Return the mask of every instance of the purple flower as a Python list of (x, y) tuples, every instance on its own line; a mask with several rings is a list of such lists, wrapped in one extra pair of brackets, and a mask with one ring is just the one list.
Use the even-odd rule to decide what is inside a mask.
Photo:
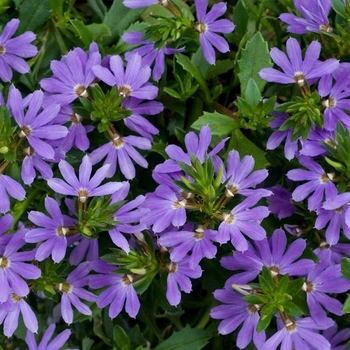
[(243, 235), (244, 234), (254, 240), (261, 241), (266, 237), (266, 232), (260, 224), (261, 221), (269, 215), (268, 207), (262, 206), (250, 208), (257, 203), (260, 199), (259, 195), (254, 196), (252, 195), (237, 205), (228, 213), (222, 213), (222, 221), (218, 228), (217, 242), (221, 243), (225, 243), (230, 239), (232, 244), (238, 251), (246, 251), (248, 248), (248, 243), (246, 239)]
[(151, 6), (156, 4), (160, 2), (161, 4), (162, 0), (124, 0), (123, 2), (124, 6), (131, 8), (139, 8)]
[(171, 261), (167, 266), (168, 273), (167, 282), (166, 298), (172, 306), (176, 306), (180, 303), (181, 299), (181, 294), (180, 289), (186, 293), (190, 293), (192, 289), (192, 284), (190, 278), (199, 278), (202, 274), (202, 270), (198, 264), (193, 270), (189, 265), (189, 257), (185, 257), (185, 258), (177, 263)]
[(58, 193), (65, 195), (77, 196), (80, 202), (85, 203), (88, 197), (109, 195), (118, 190), (123, 185), (118, 182), (110, 182), (103, 185), (99, 186), (106, 176), (110, 165), (105, 165), (98, 169), (93, 177), (90, 180), (92, 169), (92, 165), (89, 157), (85, 155), (79, 168), (79, 179), (76, 177), (74, 169), (67, 161), (63, 160), (59, 162), (59, 168), (63, 177), (68, 183), (58, 178), (51, 178), (48, 182), (49, 187)]
[(307, 317), (305, 318), (296, 320), (286, 319), (284, 322), (284, 326), (269, 339), (265, 343), (261, 348), (261, 350), (276, 350), (281, 343), (281, 349), (301, 349), (305, 350), (310, 349), (314, 349), (331, 350), (330, 344), (325, 337), (316, 331), (330, 327), (329, 326), (324, 328), (316, 324), (313, 318)]
[(89, 147), (90, 143), (87, 133), (91, 132), (95, 128), (91, 125), (83, 125), (83, 117), (77, 113), (75, 113), (70, 105), (64, 105), (61, 109), (58, 115), (55, 119), (56, 122), (64, 124), (69, 121), (70, 125), (68, 128), (68, 134), (62, 141), (62, 149), (67, 152), (74, 147), (82, 151), (86, 151)]
[(22, 164), (21, 173), (21, 177), (23, 181), (26, 185), (31, 185), (36, 177), (36, 169), (45, 180), (49, 179), (53, 177), (53, 173), (51, 168), (40, 155), (36, 153), (34, 149), (29, 146), (23, 150), (26, 155), (23, 160)]
[[(115, 212), (114, 217), (117, 223), (115, 228), (109, 231), (109, 234), (114, 244), (119, 247), (123, 249), (126, 253), (130, 252), (129, 242), (122, 233), (130, 234), (137, 233), (142, 231), (148, 227), (143, 223), (139, 223), (140, 218), (149, 210), (141, 207), (146, 197), (139, 195), (134, 199), (128, 202), (123, 205)], [(112, 199), (111, 203), (119, 202), (125, 199), (129, 191), (130, 185), (128, 182), (123, 183), (123, 187), (112, 195)]]
[(309, 32), (313, 32), (320, 33), (321, 31), (332, 32), (332, 29), (329, 24), (328, 15), (331, 8), (331, 2), (328, 0), (294, 0), (295, 7), (298, 11), (303, 17), (296, 16), (292, 14), (288, 13), (284, 13), (279, 16), (280, 19), (288, 24), (289, 24), (287, 31), (292, 33), (299, 34), (304, 34)]
[(311, 129), (307, 139), (303, 141), (301, 151), (300, 149), (300, 154), (306, 156), (315, 157), (321, 155), (325, 155), (329, 153), (327, 149), (323, 146), (323, 142), (333, 147), (337, 146), (336, 145), (335, 140), (335, 131), (330, 131), (316, 127), (315, 129)]
[(162, 234), (158, 241), (163, 247), (171, 247), (170, 256), (171, 261), (176, 262), (180, 261), (190, 252), (192, 252), (189, 259), (189, 264), (190, 268), (194, 269), (204, 257), (211, 259), (215, 257), (218, 248), (212, 243), (216, 240), (217, 231), (199, 227), (195, 230), (185, 230), (185, 229), (178, 231), (170, 231)]
[(279, 220), (284, 218), (289, 217), (296, 211), (296, 207), (292, 204), (292, 195), (287, 189), (280, 185), (277, 185), (269, 188), (273, 194), (267, 198), (268, 206), (269, 211), (274, 214), (278, 216)]
[(298, 239), (294, 241), (287, 247), (287, 239), (286, 235), (282, 229), (276, 229), (269, 239), (264, 239), (258, 242), (254, 242), (254, 246), (249, 244), (248, 249), (244, 252), (234, 252), (233, 256), (229, 257), (224, 257), (221, 261), (221, 265), (227, 269), (235, 271), (240, 270), (244, 271), (234, 275), (228, 280), (227, 286), (233, 283), (250, 283), (259, 275), (264, 265), (269, 268), (273, 276), (289, 274), (291, 276), (299, 276), (303, 275), (309, 271), (314, 267), (314, 262), (309, 259), (303, 259), (296, 261), (303, 253), (307, 243), (302, 239)]
[(125, 98), (122, 102), (122, 107), (132, 112), (132, 114), (128, 117), (123, 119), (125, 125), (131, 130), (148, 139), (152, 142), (153, 138), (152, 135), (158, 134), (159, 130), (145, 118), (140, 114), (147, 115), (154, 115), (160, 113), (164, 109), (163, 105), (159, 102), (155, 101), (147, 101), (143, 102), (136, 98)]
[(18, 252), (19, 249), (23, 247), (26, 243), (24, 239), (27, 229), (21, 228), (20, 230), (13, 234), (6, 246), (0, 246), (0, 303), (7, 301), (12, 292), (16, 294), (17, 296), (22, 297), (26, 296), (29, 292), (29, 288), (27, 282), (23, 279), (37, 279), (41, 276), (41, 272), (39, 268), (29, 263), (24, 263), (24, 261), (33, 261), (34, 259), (35, 251), (28, 251)]
[(13, 224), (14, 220), (13, 216), (9, 214), (7, 214), (5, 215), (0, 217), (0, 246), (6, 246), (12, 237), (12, 235), (7, 235), (3, 233), (5, 233), (8, 231), (9, 231)]
[(3, 329), (4, 333), (7, 337), (11, 337), (18, 327), (18, 320), (21, 312), (23, 320), (26, 328), (30, 331), (34, 333), (38, 332), (38, 322), (35, 314), (31, 308), (25, 300), (21, 297), (12, 292), (10, 296), (6, 302), (1, 304), (0, 313), (0, 324), (3, 324)]
[[(47, 159), (53, 159), (55, 155), (55, 151), (48, 141), (51, 140), (55, 140), (63, 138), (69, 133), (65, 126), (52, 124), (52, 120), (56, 117), (60, 109), (60, 105), (51, 104), (40, 112), (41, 108), (42, 108), (44, 95), (42, 91), (38, 90), (25, 99), (22, 99), (21, 95), (18, 89), (11, 85), (8, 98), (8, 106), (13, 116), (21, 130), (19, 136), (26, 139), (32, 148), (41, 156)], [(27, 106), (28, 104), (28, 110), (24, 112)]]
[(213, 5), (210, 11), (206, 13), (208, 5), (208, 0), (195, 0), (195, 4), (198, 22), (196, 25), (196, 29), (200, 34), (200, 42), (205, 59), (207, 60), (209, 64), (215, 64), (215, 52), (213, 46), (220, 52), (224, 53), (229, 51), (229, 46), (226, 40), (217, 34), (215, 33), (223, 33), (227, 34), (232, 32), (236, 26), (231, 21), (224, 19), (217, 20), (217, 18), (223, 15), (227, 9), (226, 3), (222, 2)]
[(28, 73), (30, 69), (29, 65), (20, 57), (29, 58), (35, 56), (37, 53), (37, 48), (30, 43), (35, 40), (36, 36), (33, 32), (28, 31), (15, 38), (11, 38), (16, 31), (20, 23), (19, 19), (13, 19), (6, 24), (0, 37), (0, 79), (7, 83), (12, 80), (12, 69), (22, 74)]
[(136, 175), (135, 165), (134, 167), (133, 161), (143, 168), (148, 168), (148, 163), (144, 157), (135, 149), (136, 147), (140, 149), (147, 150), (151, 149), (151, 142), (147, 138), (132, 135), (123, 137), (115, 133), (112, 140), (96, 149), (89, 155), (90, 160), (93, 165), (98, 163), (105, 157), (104, 165), (109, 165), (109, 169), (106, 173), (106, 177), (111, 177), (115, 174), (117, 165), (119, 165), (120, 170), (127, 179), (134, 179)]
[(51, 336), (52, 337), (55, 330), (56, 326), (55, 324), (51, 324), (46, 330), (39, 344), (38, 345), (36, 341), (33, 332), (28, 330), (26, 335), (25, 340), (29, 350), (60, 350), (66, 343), (71, 334), (71, 330), (67, 329), (58, 334), (55, 338), (51, 340)]
[(117, 55), (111, 56), (109, 62), (110, 66), (110, 70), (101, 66), (95, 66), (93, 70), (96, 76), (109, 86), (113, 86), (117, 85), (119, 94), (125, 97), (132, 96), (141, 99), (152, 100), (156, 98), (158, 94), (158, 88), (147, 82), (151, 75), (151, 71), (150, 67), (144, 64), (140, 55), (134, 54), (129, 56), (125, 72), (124, 69), (124, 64), (122, 58)]
[(63, 320), (68, 324), (71, 324), (73, 321), (73, 310), (72, 305), (81, 313), (85, 315), (93, 315), (89, 307), (83, 303), (82, 303), (80, 299), (86, 300), (92, 302), (96, 300), (96, 296), (92, 293), (83, 288), (85, 286), (89, 284), (89, 277), (88, 275), (91, 270), (91, 263), (89, 262), (82, 263), (69, 274), (65, 282), (57, 284), (57, 289), (62, 292), (61, 305), (61, 311)]
[(74, 242), (74, 245), (76, 245), (72, 250), (69, 257), (69, 263), (72, 265), (76, 266), (80, 264), (84, 259), (85, 257), (85, 260), (91, 262), (97, 260), (99, 256), (99, 252), (98, 239), (92, 239), (83, 237), (79, 237), (79, 240)]
[(214, 295), (215, 298), (225, 304), (214, 307), (210, 312), (210, 316), (214, 319), (221, 319), (218, 329), (219, 333), (223, 335), (227, 335), (235, 330), (243, 323), (242, 327), (238, 333), (237, 337), (236, 346), (241, 349), (246, 348), (252, 339), (258, 350), (264, 344), (266, 337), (265, 332), (257, 333), (257, 325), (260, 319), (258, 308), (254, 305), (247, 303), (239, 293), (235, 293), (231, 287), (229, 288), (215, 290)]
[(80, 48), (76, 48), (63, 57), (61, 61), (52, 60), (50, 67), (53, 73), (53, 77), (41, 79), (40, 83), (41, 87), (48, 92), (47, 101), (51, 103), (53, 102), (58, 104), (65, 105), (69, 104), (79, 97), (88, 97), (87, 89), (93, 82), (96, 78), (92, 70), (92, 67), (101, 64), (101, 56), (98, 51), (98, 47), (96, 43), (91, 43), (88, 54)]
[(108, 305), (110, 305), (109, 310), (109, 315), (112, 319), (118, 316), (125, 304), (125, 310), (129, 316), (135, 318), (140, 308), (140, 303), (133, 285), (133, 279), (132, 275), (111, 273), (115, 267), (104, 262), (100, 262), (103, 264), (95, 265), (98, 268), (94, 268), (96, 272), (103, 272), (103, 274), (92, 275), (90, 281), (90, 288), (97, 289), (109, 286), (109, 287), (100, 293), (96, 301), (98, 308), (104, 308)]
[(343, 277), (340, 264), (331, 264), (331, 251), (323, 249), (319, 255), (321, 261), (317, 264), (314, 267), (307, 275), (303, 288), (306, 293), (308, 308), (309, 306), (310, 315), (317, 324), (323, 327), (331, 326), (333, 322), (329, 323), (330, 320), (327, 316), (325, 309), (330, 312), (339, 316), (343, 315), (342, 308), (342, 303), (338, 300), (328, 295), (327, 293), (344, 293), (350, 289), (350, 282)]
[(252, 156), (244, 156), (241, 161), (238, 151), (233, 150), (228, 153), (227, 160), (227, 166), (223, 173), (222, 182), (224, 182), (228, 179), (226, 186), (226, 196), (232, 197), (236, 194), (240, 194), (245, 196), (256, 195), (260, 195), (260, 197), (263, 197), (271, 195), (271, 191), (264, 189), (251, 189), (266, 179), (268, 175), (268, 171), (265, 169), (252, 172), (254, 167), (255, 161)]
[(327, 87), (323, 84), (319, 84), (318, 92), (323, 99), (326, 95), (328, 98), (323, 100), (321, 104), (325, 107), (324, 114), (324, 128), (327, 130), (332, 131), (336, 130), (337, 122), (341, 122), (349, 131), (350, 127), (349, 115), (346, 113), (350, 111), (350, 100), (349, 98), (350, 94), (348, 84), (349, 86), (349, 80), (350, 74), (342, 74), (337, 76), (336, 81), (333, 86)]
[(277, 48), (272, 48), (270, 53), (272, 60), (284, 71), (282, 72), (273, 68), (263, 68), (259, 74), (265, 80), (269, 82), (276, 82), (282, 84), (296, 83), (299, 87), (303, 87), (305, 84), (309, 84), (323, 75), (333, 72), (340, 65), (337, 59), (329, 59), (323, 62), (318, 61), (321, 49), (321, 44), (313, 40), (306, 50), (304, 61), (302, 55), (300, 45), (295, 38), (290, 38), (287, 40), (286, 47), (288, 56)]
[(293, 201), (299, 202), (303, 200), (312, 193), (308, 200), (308, 209), (311, 211), (318, 209), (322, 204), (324, 197), (329, 198), (333, 193), (337, 193), (336, 187), (332, 181), (334, 174), (325, 172), (322, 167), (311, 158), (304, 156), (300, 156), (298, 159), (301, 165), (310, 170), (299, 169), (295, 169), (288, 171), (287, 176), (290, 180), (299, 181), (307, 180), (307, 182), (299, 186), (293, 191), (292, 195)]
[(139, 47), (127, 52), (124, 56), (128, 59), (129, 56), (136, 53), (142, 57), (143, 64), (150, 66), (155, 62), (152, 74), (152, 76), (155, 81), (159, 81), (163, 74), (165, 69), (165, 55), (173, 54), (178, 52), (182, 52), (184, 51), (183, 47), (182, 49), (167, 48), (165, 44), (162, 48), (155, 48), (154, 46), (155, 42), (149, 42), (145, 40), (141, 40), (145, 33), (139, 32), (128, 32), (122, 35), (122, 40), (125, 42), (132, 45), (143, 45)]
[(163, 163), (156, 166), (154, 170), (154, 177), (158, 173), (164, 174), (180, 172), (181, 169), (177, 162), (181, 161), (182, 162), (191, 165), (191, 155), (194, 155), (202, 164), (206, 158), (212, 158), (216, 172), (223, 163), (219, 156), (217, 155), (223, 148), (227, 139), (221, 140), (210, 152), (209, 149), (212, 138), (211, 130), (209, 126), (203, 126), (198, 136), (195, 132), (191, 132), (187, 133), (184, 140), (187, 153), (185, 153), (178, 145), (170, 145), (166, 147), (165, 151), (170, 158)]
[(277, 148), (282, 142), (285, 138), (284, 154), (286, 159), (290, 160), (294, 158), (298, 152), (298, 143), (301, 138), (295, 139), (297, 140), (292, 141), (293, 129), (281, 130), (277, 130), (289, 117), (289, 115), (285, 113), (271, 112), (276, 118), (270, 122), (270, 126), (275, 130), (270, 136), (267, 141), (266, 149), (273, 150)]
[[(332, 350), (346, 350), (348, 347), (348, 341), (350, 338), (350, 328), (346, 328), (339, 331), (338, 330), (338, 326), (336, 323), (331, 327), (330, 327), (322, 332), (322, 335), (330, 342)], [(339, 344), (342, 343), (344, 344)]]
[(26, 193), (22, 186), (16, 181), (14, 180), (9, 176), (0, 173), (0, 213), (6, 213), (10, 208), (10, 201), (9, 196), (10, 196), (20, 201), (24, 199)]
[(29, 212), (28, 219), (36, 225), (41, 227), (32, 229), (27, 232), (25, 236), (26, 243), (37, 243), (42, 242), (35, 252), (35, 260), (42, 261), (51, 255), (54, 262), (58, 263), (65, 257), (67, 246), (67, 240), (66, 235), (69, 234), (70, 230), (74, 224), (74, 220), (66, 215), (63, 215), (57, 202), (53, 199), (49, 197), (45, 197), (45, 207), (51, 217), (51, 218), (42, 213), (43, 212), (33, 211)]
[(153, 225), (152, 230), (157, 233), (162, 231), (171, 225), (179, 227), (185, 224), (186, 220), (186, 199), (180, 198), (180, 196), (167, 186), (161, 185), (157, 187), (154, 193), (148, 193), (142, 207), (149, 209), (140, 219), (141, 223), (145, 223), (147, 225)]
[(341, 194), (337, 195), (330, 196), (323, 204), (322, 208), (317, 211), (318, 216), (315, 223), (315, 228), (322, 229), (329, 223), (326, 232), (326, 242), (331, 245), (338, 243), (341, 227), (343, 232), (346, 237), (350, 239), (350, 220), (349, 216), (350, 200), (350, 192), (346, 192)]

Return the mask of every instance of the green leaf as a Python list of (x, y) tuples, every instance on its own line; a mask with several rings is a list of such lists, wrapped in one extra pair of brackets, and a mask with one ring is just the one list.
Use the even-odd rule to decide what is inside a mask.
[(81, 39), (85, 46), (87, 46), (93, 41), (93, 37), (92, 34), (83, 22), (79, 20), (73, 19), (75, 20), (71, 20), (70, 22), (75, 30), (78, 37)]
[(243, 1), (239, 0), (235, 7), (234, 6), (233, 17), (233, 21), (236, 25), (234, 33), (236, 33), (241, 37), (243, 37), (247, 31), (248, 22), (249, 18), (249, 13)]
[(126, 333), (124, 329), (118, 325), (115, 325), (114, 329), (113, 330), (113, 338), (118, 350), (130, 350), (130, 341), (129, 337)]
[(345, 19), (347, 19), (347, 15), (345, 10), (345, 6), (342, 0), (331, 0), (332, 7), (335, 12), (340, 16)]
[(272, 314), (267, 314), (269, 315), (263, 315), (261, 316), (257, 326), (257, 332), (259, 332), (259, 333), (263, 331), (268, 327), (270, 323), (272, 318)]
[(85, 337), (82, 342), (82, 350), (89, 350), (91, 349), (93, 344), (94, 344), (94, 340), (93, 340), (89, 338)]
[(212, 113), (204, 112), (204, 115), (195, 121), (191, 126), (193, 128), (197, 130), (201, 130), (202, 126), (208, 125), (211, 129), (213, 135), (224, 136), (229, 134), (236, 129), (240, 128), (240, 123), (232, 118), (217, 112)]
[[(101, 21), (103, 20), (105, 15), (107, 12), (107, 8), (103, 2), (103, 0), (87, 0), (88, 5), (89, 5), (94, 12)], [(55, 1), (57, 0), (53, 0)]]
[(203, 329), (192, 329), (188, 326), (179, 331), (175, 333), (159, 345), (154, 348), (154, 350), (184, 350), (182, 349), (191, 350), (198, 350), (203, 348), (207, 344), (210, 337), (209, 333)]
[(272, 67), (272, 63), (269, 52), (267, 43), (262, 36), (261, 32), (257, 32), (247, 43), (245, 47), (242, 51), (241, 59), (237, 62), (241, 73), (238, 74), (241, 84), (241, 92), (246, 91), (249, 79), (253, 79), (256, 83), (260, 91), (262, 91), (266, 83), (266, 81), (261, 78), (258, 73), (263, 68)]
[(35, 31), (43, 26), (50, 17), (51, 15), (51, 6), (47, 0), (42, 0), (38, 1), (34, 0), (27, 0), (22, 2), (19, 8), (19, 14), (20, 24), (18, 29), (17, 34), (22, 33), (26, 31)]
[(205, 76), (206, 79), (210, 79), (218, 77), (218, 75), (225, 73), (228, 71), (232, 70), (234, 67), (234, 61), (229, 59), (224, 59), (226, 60), (218, 60), (215, 65), (210, 65)]
[(343, 306), (342, 311), (345, 313), (350, 313), (350, 296), (349, 294)]
[(341, 270), (344, 277), (350, 280), (350, 258), (343, 258), (341, 261)]
[(238, 151), (242, 157), (245, 155), (252, 155), (255, 160), (255, 165), (254, 169), (265, 169), (269, 163), (265, 156), (265, 152), (258, 147), (251, 141), (245, 136), (243, 134), (240, 129), (235, 129), (232, 134), (228, 149), (231, 150), (233, 149)]
[(122, 1), (113, 1), (112, 5), (107, 13), (104, 18), (103, 23), (110, 28), (112, 36), (107, 40), (112, 43), (118, 39), (131, 24), (134, 23), (144, 10), (145, 9), (131, 9), (124, 6)]
[(305, 281), (303, 278), (301, 278), (294, 280), (290, 281), (288, 286), (287, 293), (293, 297), (295, 295), (299, 292), (303, 285)]
[(192, 63), (188, 57), (182, 54), (179, 53), (175, 54), (175, 56), (178, 64), (179, 63), (182, 67), (185, 71), (186, 71), (197, 81), (205, 96), (206, 101), (209, 102), (211, 101), (210, 93), (206, 82), (203, 76), (198, 67), (197, 67)]
[(243, 95), (243, 97), (248, 103), (251, 107), (257, 107), (262, 98), (260, 93), (259, 88), (256, 82), (251, 78), (250, 78), (248, 82), (247, 87)]

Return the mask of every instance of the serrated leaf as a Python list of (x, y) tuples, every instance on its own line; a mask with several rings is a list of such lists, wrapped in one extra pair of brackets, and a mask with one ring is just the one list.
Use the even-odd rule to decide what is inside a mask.
[(212, 113), (204, 112), (204, 115), (195, 121), (191, 126), (193, 129), (200, 130), (204, 126), (208, 125), (210, 128), (213, 135), (224, 136), (230, 134), (234, 130), (240, 128), (240, 123), (232, 118), (217, 112)]
[(251, 78), (255, 81), (260, 91), (262, 91), (266, 83), (258, 74), (262, 68), (271, 67), (273, 66), (270, 56), (267, 43), (262, 36), (261, 32), (257, 32), (247, 43), (245, 47), (242, 51), (241, 58), (238, 62), (240, 73), (238, 74), (241, 84), (241, 92), (247, 91), (246, 90), (248, 83)]
[(192, 329), (188, 326), (187, 326), (178, 332), (176, 332), (163, 342), (159, 345), (154, 348), (154, 350), (184, 350), (182, 349), (191, 350), (199, 350), (203, 348), (207, 344), (211, 334), (203, 329)]
[(247, 31), (247, 29), (249, 17), (249, 13), (243, 1), (239, 0), (234, 8), (233, 15), (233, 23), (234, 21), (236, 27), (234, 32), (238, 34), (241, 38)]

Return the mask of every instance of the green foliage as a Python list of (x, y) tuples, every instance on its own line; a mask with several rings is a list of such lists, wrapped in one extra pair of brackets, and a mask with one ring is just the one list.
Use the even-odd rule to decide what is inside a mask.
[(199, 350), (203, 348), (207, 344), (210, 337), (209, 333), (203, 329), (194, 329), (187, 326), (179, 331), (175, 333), (159, 345), (154, 348), (154, 350), (180, 350), (184, 349), (189, 350)]
[(258, 74), (261, 69), (267, 67), (272, 67), (272, 64), (268, 48), (267, 43), (260, 32), (257, 32), (247, 43), (245, 47), (242, 51), (241, 58), (238, 62), (239, 70), (240, 71), (238, 75), (240, 80), (241, 85), (241, 92), (243, 93), (247, 90), (247, 86), (250, 79), (253, 79), (261, 92), (266, 84), (266, 82)]
[(77, 231), (87, 238), (94, 238), (98, 237), (99, 233), (102, 232), (113, 229), (117, 223), (114, 214), (119, 207), (123, 204), (122, 202), (110, 203), (111, 199), (104, 197), (95, 197), (88, 203), (87, 207), (77, 200), (76, 203), (76, 210), (78, 218)]
[[(15, 142), (14, 134), (17, 128), (12, 126), (11, 117), (7, 108), (0, 106), (0, 161), (4, 160), (8, 162), (12, 162), (16, 161), (16, 140)], [(0, 165), (0, 174), (2, 169)]]
[(229, 135), (234, 130), (240, 128), (240, 123), (234, 119), (220, 113), (216, 112), (212, 113), (204, 112), (203, 116), (202, 116), (191, 125), (192, 128), (196, 130), (200, 130), (203, 126), (208, 125), (210, 128), (213, 135), (217, 135), (221, 137)]

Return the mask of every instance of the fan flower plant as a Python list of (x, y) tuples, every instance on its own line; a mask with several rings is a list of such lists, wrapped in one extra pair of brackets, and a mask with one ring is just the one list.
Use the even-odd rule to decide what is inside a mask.
[(36, 2), (5, 0), (0, 6), (0, 349), (60, 350), (69, 349), (123, 350), (206, 349), (310, 350), (345, 349), (350, 345), (350, 177), (350, 28), (350, 2), (341, 0), (220, 1), (198, 0), (78, 0), (42, 0)]

